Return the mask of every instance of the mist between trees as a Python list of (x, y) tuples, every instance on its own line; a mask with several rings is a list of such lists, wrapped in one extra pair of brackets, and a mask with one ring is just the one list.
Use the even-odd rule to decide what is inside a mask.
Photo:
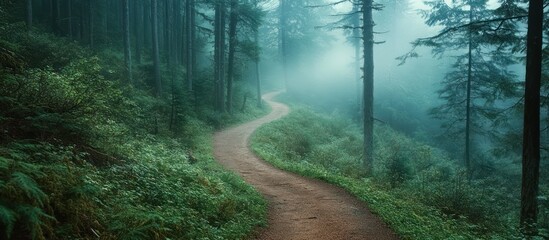
[[(290, 103), (309, 105), (318, 112), (335, 116), (353, 129), (351, 135), (359, 137), (358, 150), (344, 153), (360, 168), (359, 177), (378, 181), (399, 178), (394, 184), (382, 185), (382, 190), (402, 188), (407, 194), (420, 187), (428, 187), (441, 198), (421, 200), (447, 218), (467, 218), (476, 237), (488, 237), (499, 229), (509, 229), (513, 236), (549, 237), (549, 180), (548, 176), (549, 112), (548, 3), (542, 0), (516, 1), (466, 0), (462, 1), (368, 0), (94, 0), (9, 0), (0, 2), (0, 177), (0, 219), (3, 238), (55, 239), (105, 236), (109, 239), (170, 238), (183, 234), (188, 229), (202, 229), (204, 236), (242, 237), (264, 222), (265, 204), (256, 192), (236, 177), (220, 170), (212, 160), (208, 137), (213, 130), (264, 114), (267, 110), (261, 100), (261, 94), (276, 89), (285, 89)], [(418, 147), (406, 147), (409, 154), (379, 143), (393, 138), (408, 146), (419, 144), (440, 154), (444, 167), (433, 170), (448, 173), (419, 186), (417, 179), (422, 175), (408, 170), (420, 160), (400, 155), (416, 156)], [(145, 183), (139, 186), (115, 176), (154, 178), (156, 172), (162, 172), (161, 192)], [(183, 181), (171, 186), (168, 172), (185, 176)], [(301, 155), (306, 158), (323, 152), (314, 145)], [(392, 162), (379, 158), (382, 151), (396, 151)], [(154, 201), (155, 197), (171, 199), (173, 193), (186, 202)], [(172, 206), (190, 215), (167, 215)], [(188, 240), (200, 236), (201, 232), (192, 230), (184, 235)], [(312, 136), (304, 134), (306, 144), (319, 144)], [(178, 157), (165, 150), (170, 147), (181, 148)], [(441, 199), (456, 201), (452, 206), (440, 205)], [(456, 191), (446, 193), (438, 187), (446, 185)], [(187, 184), (190, 193), (175, 193)], [(64, 163), (77, 171), (61, 170)], [(135, 187), (143, 187), (143, 195), (136, 194)], [(247, 198), (238, 198), (238, 191), (244, 191)], [(473, 194), (491, 192), (476, 199)], [(85, 213), (74, 214), (81, 207)], [(470, 202), (458, 202), (465, 197)]]

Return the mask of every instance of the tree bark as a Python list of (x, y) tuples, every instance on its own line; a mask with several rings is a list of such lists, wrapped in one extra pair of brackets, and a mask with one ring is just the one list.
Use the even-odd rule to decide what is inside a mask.
[(73, 39), (73, 21), (72, 6), (72, 2), (71, 0), (67, 0), (67, 21), (68, 19), (67, 23), (68, 35), (70, 39)]
[(164, 50), (167, 64), (170, 68), (172, 65), (172, 60), (173, 50), (171, 44), (171, 28), (170, 28), (172, 24), (170, 17), (171, 16), (170, 11), (170, 0), (165, 0), (164, 5), (164, 35)]
[(32, 27), (33, 17), (33, 9), (32, 0), (27, 0), (26, 5), (26, 24), (29, 31), (30, 31)]
[(373, 44), (374, 44), (373, 31), (372, 4), (373, 4), (372, 0), (363, 0), (363, 49), (364, 53), (363, 80), (363, 94), (364, 98), (363, 102), (364, 108), (364, 127), (363, 131), (364, 139), (364, 159), (363, 164), (366, 170), (372, 170), (373, 158), (373, 130), (374, 126), (373, 107), (373, 83), (374, 79)]
[(225, 63), (225, 59), (224, 55), (225, 51), (225, 6), (224, 1), (219, 1), (216, 3), (215, 18), (215, 52), (214, 56), (215, 60), (215, 72), (216, 94), (216, 110), (219, 112), (225, 112), (225, 69), (224, 67)]
[(186, 15), (185, 16), (186, 20), (185, 21), (185, 36), (186, 40), (185, 53), (185, 64), (186, 74), (187, 88), (189, 93), (192, 93), (193, 89), (193, 75), (194, 67), (193, 63), (194, 47), (194, 27), (195, 29), (194, 16), (195, 12), (194, 5), (194, 0), (187, 0), (186, 2), (185, 11)]
[(135, 0), (133, 3), (134, 18), (134, 22), (133, 27), (135, 39), (135, 59), (138, 64), (141, 64), (141, 52), (143, 41), (143, 32), (139, 30), (140, 26), (143, 26), (143, 16), (145, 16), (141, 14), (143, 11), (143, 2), (140, 0)]
[(361, 57), (360, 52), (361, 48), (360, 43), (361, 38), (360, 33), (360, 16), (359, 12), (358, 5), (354, 4), (352, 12), (353, 16), (353, 42), (355, 49), (355, 66), (354, 66), (356, 85), (356, 95), (357, 115), (358, 122), (363, 121), (363, 103), (361, 87), (360, 66)]
[(94, 10), (94, 1), (89, 1), (88, 14), (89, 23), (88, 30), (88, 35), (90, 47), (93, 48), (94, 46), (94, 23), (93, 25), (94, 20), (93, 16)]
[(287, 42), (288, 38), (287, 29), (287, 13), (286, 15), (287, 7), (287, 0), (280, 0), (280, 4), (279, 8), (280, 14), (279, 18), (280, 50), (281, 57), (285, 84), (287, 94), (288, 93), (290, 93), (290, 89), (288, 77), (287, 54)]
[(129, 10), (129, 0), (123, 0), (123, 17), (124, 39), (124, 57), (125, 61), (128, 80), (131, 85), (133, 85), (132, 70), (131, 50), (130, 41), (130, 24), (129, 19), (130, 21)]
[(542, 48), (543, 14), (543, 0), (530, 0), (528, 16), (527, 48), (526, 59), (525, 94), (523, 141), (522, 168), (521, 214), (520, 219), (521, 226), (527, 235), (535, 233), (533, 227), (537, 221), (538, 209), (537, 202), (539, 183), (540, 151), (540, 95), (542, 64)]
[(51, 19), (52, 29), (54, 33), (54, 34), (58, 35), (60, 34), (59, 27), (59, 0), (52, 0), (51, 11), (52, 9)]
[[(257, 107), (261, 108), (262, 107), (261, 86), (260, 72), (260, 68), (259, 64), (260, 62), (260, 58), (259, 53), (254, 60), (255, 66), (256, 79), (257, 103)], [(254, 35), (255, 33), (254, 39), (256, 46), (259, 46), (259, 33), (258, 29), (256, 29)]]
[(152, 34), (151, 25), (152, 20), (151, 17), (150, 0), (146, 0), (143, 4), (143, 15), (144, 19), (143, 24), (143, 47), (146, 48), (150, 47), (152, 38)]
[(231, 0), (230, 5), (231, 10), (230, 14), (229, 23), (229, 45), (228, 60), (227, 97), (227, 109), (229, 113), (232, 113), (233, 107), (233, 93), (234, 69), (235, 54), (237, 42), (237, 37), (238, 11), (238, 0)]
[(160, 70), (160, 61), (159, 50), (158, 27), (158, 9), (157, 0), (151, 0), (151, 23), (152, 33), (153, 57), (154, 69), (155, 91), (155, 95), (158, 99), (160, 97), (162, 89)]
[[(468, 30), (468, 60), (467, 73), (466, 96), (466, 115), (465, 138), (465, 151), (464, 155), (465, 161), (465, 166), (467, 174), (469, 180), (472, 176), (471, 161), (470, 156), (471, 158), (471, 146), (470, 142), (471, 136), (471, 95), (472, 71), (472, 67), (473, 63), (472, 58), (472, 51), (473, 47), (472, 36), (472, 27), (470, 26)], [(470, 8), (469, 13), (469, 23), (473, 23), (473, 5), (469, 4)]]

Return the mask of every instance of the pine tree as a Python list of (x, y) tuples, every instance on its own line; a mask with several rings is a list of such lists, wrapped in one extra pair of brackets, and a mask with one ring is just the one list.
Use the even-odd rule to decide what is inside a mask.
[[(444, 26), (438, 35), (431, 37), (418, 39), (413, 43), (413, 47), (424, 46), (432, 47), (434, 56), (442, 57), (446, 54), (454, 55), (455, 61), (442, 82), (442, 87), (438, 92), (439, 96), (445, 103), (431, 110), (432, 116), (444, 121), (442, 127), (446, 129), (447, 137), (463, 139), (463, 159), (464, 165), (470, 178), (474, 171), (472, 156), (474, 152), (472, 141), (475, 139), (475, 135), (489, 135), (493, 133), (489, 128), (491, 121), (498, 117), (502, 110), (497, 107), (496, 103), (516, 97), (518, 93), (513, 89), (516, 85), (515, 74), (507, 69), (509, 65), (514, 63), (511, 53), (500, 47), (501, 41), (494, 40), (504, 34), (495, 31), (487, 20), (493, 18), (494, 11), (487, 8), (487, 0), (476, 0), (454, 1), (451, 6), (440, 0), (425, 3), (432, 8), (422, 12), (428, 26)], [(403, 58), (417, 56), (413, 50)]]

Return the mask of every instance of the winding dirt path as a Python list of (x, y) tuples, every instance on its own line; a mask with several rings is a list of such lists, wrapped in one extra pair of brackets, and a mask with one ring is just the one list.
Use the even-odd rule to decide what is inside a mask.
[(374, 215), (370, 213), (364, 204), (342, 189), (320, 181), (306, 178), (280, 170), (257, 158), (248, 148), (248, 140), (251, 134), (261, 125), (280, 118), (289, 112), (288, 107), (271, 99), (279, 93), (272, 92), (262, 97), (272, 108), (272, 112), (265, 117), (216, 133), (214, 137), (214, 154), (216, 159), (227, 168), (238, 173), (249, 183), (256, 187), (268, 199), (268, 227), (257, 233), (257, 239), (304, 240), (333, 240), (370, 239), (374, 240), (391, 239), (398, 239), (390, 229)]

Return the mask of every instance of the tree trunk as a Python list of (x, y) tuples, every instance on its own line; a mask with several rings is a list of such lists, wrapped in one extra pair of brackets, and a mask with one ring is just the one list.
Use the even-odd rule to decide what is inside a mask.
[(93, 48), (94, 46), (94, 23), (93, 25), (94, 20), (93, 16), (94, 10), (94, 1), (89, 1), (88, 14), (89, 23), (88, 30), (88, 35), (90, 47)]
[[(471, 27), (469, 27), (468, 34), (468, 64), (467, 73), (466, 96), (466, 116), (465, 139), (465, 166), (467, 174), (469, 180), (472, 176), (471, 161), (470, 156), (471, 158), (471, 146), (470, 142), (471, 134), (471, 94), (472, 72), (472, 64), (473, 66), (472, 57), (472, 48), (473, 50), (472, 41), (472, 31), (473, 31)], [(473, 7), (470, 3), (469, 19), (469, 23), (473, 22)]]
[(141, 53), (143, 38), (143, 34), (140, 30), (139, 28), (144, 25), (143, 24), (143, 16), (145, 16), (141, 14), (143, 11), (143, 4), (141, 0), (136, 0), (133, 4), (134, 18), (134, 22), (133, 27), (135, 39), (135, 57), (137, 64), (141, 64)]
[(528, 16), (527, 48), (526, 61), (525, 95), (523, 141), (522, 168), (521, 214), (520, 217), (520, 223), (526, 234), (530, 234), (535, 233), (535, 229), (531, 228), (537, 223), (538, 206), (537, 199), (538, 195), (540, 156), (540, 93), (542, 66), (542, 48), (543, 14), (543, 0), (530, 0)]
[(285, 84), (286, 90), (286, 92), (290, 93), (289, 80), (288, 80), (287, 57), (287, 42), (288, 38), (287, 29), (287, 17), (286, 13), (287, 9), (287, 0), (280, 0), (280, 4), (279, 8), (280, 14), (279, 18), (280, 50), (281, 57)]
[(173, 50), (172, 48), (170, 38), (171, 40), (171, 29), (170, 27), (172, 24), (170, 20), (170, 9), (171, 3), (170, 5), (170, 0), (165, 0), (164, 5), (164, 35), (164, 46), (166, 61), (169, 67), (173, 66), (172, 65), (172, 56)]
[(27, 0), (26, 5), (26, 15), (27, 13), (26, 20), (26, 24), (29, 31), (30, 31), (32, 27), (33, 17), (33, 9), (32, 0)]
[(185, 36), (186, 40), (185, 53), (185, 63), (187, 86), (188, 92), (192, 94), (193, 88), (193, 75), (194, 67), (193, 63), (194, 47), (194, 27), (195, 29), (194, 16), (195, 12), (194, 5), (194, 0), (187, 0), (186, 2), (185, 11), (186, 15), (185, 16), (186, 20), (185, 21)]
[[(258, 53), (258, 56), (254, 59), (255, 65), (256, 80), (257, 94), (257, 105), (260, 109), (262, 106), (261, 87), (260, 71), (259, 66), (260, 58)], [(256, 29), (254, 35), (255, 33), (254, 39), (256, 46), (259, 46), (259, 33), (258, 29)]]
[(172, 36), (173, 48), (172, 52), (174, 57), (174, 61), (175, 65), (177, 65), (181, 63), (181, 44), (183, 40), (180, 33), (182, 32), (183, 28), (181, 21), (182, 21), (181, 10), (181, 1), (173, 1), (173, 8), (172, 6), (173, 15), (172, 13), (173, 18), (173, 22), (174, 22), (172, 30), (173, 31)]
[(229, 41), (228, 64), (228, 68), (227, 91), (227, 109), (229, 113), (232, 113), (233, 105), (233, 94), (234, 68), (235, 54), (237, 42), (237, 38), (236, 33), (237, 35), (238, 13), (238, 0), (231, 0), (230, 5), (231, 10), (230, 14), (229, 25)]
[(373, 83), (374, 79), (373, 46), (374, 42), (373, 35), (372, 3), (372, 0), (363, 0), (363, 42), (364, 60), (363, 73), (364, 119), (364, 128), (363, 132), (364, 136), (364, 160), (363, 164), (366, 170), (372, 170), (373, 158), (373, 130), (374, 126), (373, 109)]
[(72, 7), (72, 2), (71, 0), (67, 0), (67, 12), (68, 16), (67, 18), (68, 20), (67, 25), (68, 31), (68, 35), (70, 39), (73, 39), (73, 24)]
[(360, 66), (361, 57), (360, 52), (361, 49), (360, 44), (361, 37), (360, 34), (360, 16), (359, 12), (358, 5), (354, 4), (352, 12), (353, 12), (353, 41), (355, 49), (355, 64), (354, 68), (355, 72), (356, 88), (356, 97), (357, 113), (357, 117), (358, 121), (363, 121), (363, 103), (361, 87)]
[(144, 20), (143, 23), (143, 47), (146, 48), (150, 47), (150, 42), (152, 38), (150, 34), (152, 33), (151, 26), (152, 19), (151, 18), (150, 0), (146, 0), (143, 4), (143, 9), (142, 7)]
[(52, 29), (54, 33), (55, 34), (59, 35), (60, 34), (59, 27), (59, 3), (58, 1), (60, 0), (52, 0), (52, 8), (51, 6), (52, 14), (51, 13), (52, 20), (51, 18)]
[(162, 88), (160, 72), (160, 66), (159, 45), (158, 47), (159, 42), (158, 35), (158, 19), (157, 0), (151, 0), (151, 23), (152, 33), (153, 57), (154, 69), (155, 91), (155, 95), (158, 99), (161, 94)]
[(123, 17), (124, 39), (124, 56), (126, 67), (127, 74), (129, 83), (133, 86), (132, 69), (131, 51), (130, 40), (130, 25), (129, 18), (130, 20), (129, 13), (129, 0), (123, 0)]
[(225, 73), (224, 69), (225, 61), (224, 57), (225, 47), (225, 6), (224, 1), (220, 1), (216, 3), (215, 18), (215, 52), (214, 56), (215, 60), (215, 72), (216, 94), (216, 110), (219, 112), (225, 112)]

